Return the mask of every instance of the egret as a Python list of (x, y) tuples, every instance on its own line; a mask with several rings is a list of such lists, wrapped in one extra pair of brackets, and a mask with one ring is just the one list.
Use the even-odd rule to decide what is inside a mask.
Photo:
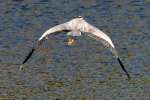
[(26, 57), (24, 61), (22, 63), (20, 67), (21, 68), (23, 67), (23, 63), (24, 65), (29, 59), (38, 46), (42, 44), (43, 40), (48, 39), (48, 36), (53, 33), (58, 32), (67, 31), (68, 33), (66, 34), (72, 36), (72, 38), (69, 38), (67, 43), (69, 44), (67, 45), (71, 45), (75, 42), (74, 41), (73, 37), (76, 36), (81, 36), (81, 33), (85, 33), (86, 34), (90, 37), (96, 40), (101, 42), (104, 45), (109, 48), (112, 53), (118, 61), (122, 69), (125, 73), (127, 76), (129, 80), (130, 78), (130, 76), (128, 72), (122, 62), (114, 45), (112, 41), (108, 35), (107, 35), (102, 31), (94, 26), (90, 24), (86, 21), (85, 21), (83, 17), (79, 16), (69, 21), (62, 24), (57, 25), (45, 31), (42, 36), (38, 39), (37, 43), (32, 49)]

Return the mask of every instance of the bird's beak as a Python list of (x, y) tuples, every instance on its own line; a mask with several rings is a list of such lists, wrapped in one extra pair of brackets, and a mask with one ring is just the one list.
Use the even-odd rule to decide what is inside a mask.
[(72, 45), (75, 41), (73, 37), (69, 37), (67, 43), (67, 45)]

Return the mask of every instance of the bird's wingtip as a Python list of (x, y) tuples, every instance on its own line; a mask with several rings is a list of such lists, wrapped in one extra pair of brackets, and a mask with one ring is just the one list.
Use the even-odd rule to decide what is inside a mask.
[(119, 57), (117, 59), (121, 67), (126, 74), (128, 78), (129, 81), (131, 78), (131, 77), (128, 72), (125, 68), (125, 67)]

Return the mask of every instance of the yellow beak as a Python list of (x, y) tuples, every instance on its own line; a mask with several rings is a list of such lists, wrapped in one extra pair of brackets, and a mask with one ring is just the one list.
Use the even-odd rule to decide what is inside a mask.
[(74, 38), (69, 37), (68, 40), (67, 45), (71, 45), (75, 42)]

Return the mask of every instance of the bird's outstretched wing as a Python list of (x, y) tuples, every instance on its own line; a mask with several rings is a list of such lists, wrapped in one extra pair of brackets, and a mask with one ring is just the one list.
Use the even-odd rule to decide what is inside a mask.
[(103, 32), (97, 28), (89, 24), (81, 17), (73, 19), (72, 20), (63, 24), (57, 25), (51, 28), (45, 32), (43, 34), (38, 40), (38, 43), (34, 46), (25, 59), (22, 64), (26, 63), (28, 60), (32, 55), (35, 50), (35, 48), (41, 44), (42, 44), (42, 42), (48, 35), (52, 33), (66, 30), (71, 30), (69, 31), (75, 30), (88, 33), (88, 37), (89, 36), (97, 40), (102, 42), (105, 46), (110, 48), (110, 49), (117, 59), (121, 67), (126, 74), (129, 79), (130, 79), (130, 76), (124, 66), (120, 59), (113, 43), (111, 39)]
[(42, 36), (37, 40), (40, 41), (49, 35), (49, 34), (63, 31), (70, 31), (71, 30), (67, 21), (66, 23), (60, 24), (53, 27), (44, 32)]
[(107, 41), (106, 40), (95, 35), (90, 33), (87, 33), (87, 37), (88, 36), (92, 38), (101, 43), (108, 48), (109, 48), (113, 55), (114, 53), (115, 57), (118, 57), (118, 54), (115, 48), (111, 46), (111, 44)]
[(100, 42), (105, 46), (108, 47), (115, 56), (117, 59), (118, 55), (118, 54), (112, 41), (109, 36), (104, 33), (104, 32), (93, 26), (85, 21), (84, 23), (84, 27), (82, 31), (82, 32), (86, 32), (87, 35), (92, 38)]
[(63, 24), (57, 25), (51, 28), (44, 32), (42, 36), (38, 39), (37, 44), (35, 44), (31, 51), (29, 53), (26, 57), (22, 63), (20, 67), (21, 69), (23, 67), (23, 63), (24, 65), (29, 59), (32, 55), (38, 46), (41, 45), (44, 40), (49, 34), (63, 31), (71, 31), (69, 29), (69, 25), (68, 27), (67, 23), (65, 23)]
[(85, 23), (86, 25), (85, 24), (86, 28), (85, 26), (84, 31), (87, 32), (87, 35), (92, 38), (93, 38), (98, 41), (99, 41), (104, 45), (109, 48), (110, 48), (111, 52), (114, 54), (118, 61), (122, 69), (126, 74), (128, 78), (129, 79), (130, 79), (130, 75), (129, 74), (125, 68), (125, 67), (122, 62), (118, 55), (117, 50), (116, 50), (114, 45), (112, 41), (109, 37), (110, 36), (108, 36), (103, 32), (97, 28), (87, 23)]

